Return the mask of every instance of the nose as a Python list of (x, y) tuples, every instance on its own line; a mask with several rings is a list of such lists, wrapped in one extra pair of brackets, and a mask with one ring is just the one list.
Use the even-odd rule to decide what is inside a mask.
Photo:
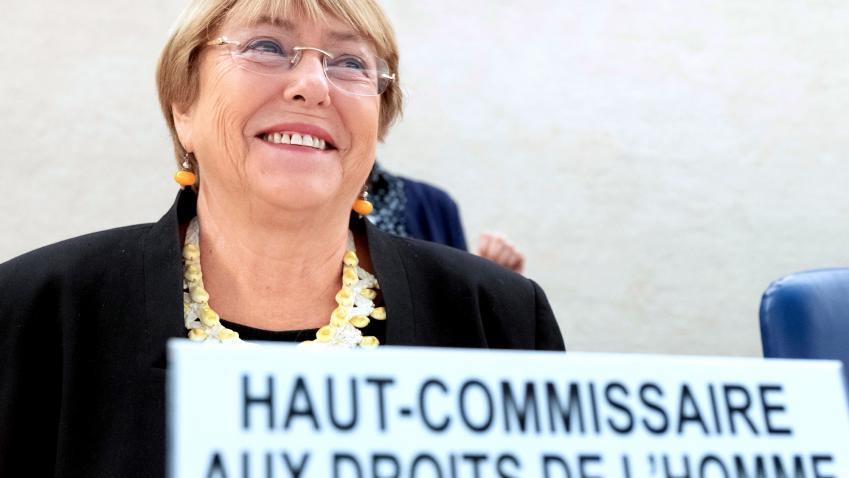
[(325, 52), (315, 49), (305, 48), (298, 51), (292, 66), (287, 75), (288, 80), (284, 93), (285, 98), (291, 101), (302, 102), (307, 106), (326, 106), (330, 104), (330, 85), (325, 73), (324, 58)]

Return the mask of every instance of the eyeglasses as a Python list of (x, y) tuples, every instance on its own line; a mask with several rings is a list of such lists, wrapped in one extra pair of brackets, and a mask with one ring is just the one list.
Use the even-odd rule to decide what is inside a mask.
[(257, 37), (245, 42), (236, 41), (223, 36), (206, 43), (210, 46), (227, 46), (234, 62), (240, 67), (248, 71), (264, 75), (280, 75), (291, 71), (299, 62), (305, 51), (314, 51), (321, 54), (324, 72), (329, 82), (343, 92), (359, 96), (377, 96), (383, 93), (395, 78), (395, 73), (390, 73), (386, 61), (368, 53), (363, 47), (351, 47), (342, 51), (354, 51), (354, 53), (336, 53), (313, 47), (299, 46), (290, 47), (280, 40), (272, 37)]

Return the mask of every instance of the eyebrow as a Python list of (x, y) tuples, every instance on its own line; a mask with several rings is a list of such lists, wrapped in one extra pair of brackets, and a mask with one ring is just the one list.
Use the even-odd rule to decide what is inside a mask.
[[(272, 18), (273, 17), (263, 16), (258, 19), (253, 25), (267, 25), (282, 28), (289, 31), (298, 32), (299, 28), (292, 22), (288, 20)], [(361, 34), (349, 31), (331, 31), (324, 34), (333, 42), (356, 41), (367, 41)]]

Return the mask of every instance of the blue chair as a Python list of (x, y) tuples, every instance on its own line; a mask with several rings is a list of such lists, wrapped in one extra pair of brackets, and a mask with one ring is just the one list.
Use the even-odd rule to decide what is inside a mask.
[(760, 307), (760, 326), (764, 357), (776, 358), (840, 359), (843, 363), (844, 376), (849, 380), (849, 268), (832, 268), (807, 271), (789, 275), (772, 283), (763, 294)]

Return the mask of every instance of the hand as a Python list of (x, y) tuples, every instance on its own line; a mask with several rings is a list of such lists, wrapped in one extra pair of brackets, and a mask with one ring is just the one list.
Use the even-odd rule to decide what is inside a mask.
[(521, 274), (524, 267), (524, 256), (503, 234), (489, 232), (485, 232), (481, 234), (478, 247), (475, 254), (479, 256), (490, 260), (508, 269)]

